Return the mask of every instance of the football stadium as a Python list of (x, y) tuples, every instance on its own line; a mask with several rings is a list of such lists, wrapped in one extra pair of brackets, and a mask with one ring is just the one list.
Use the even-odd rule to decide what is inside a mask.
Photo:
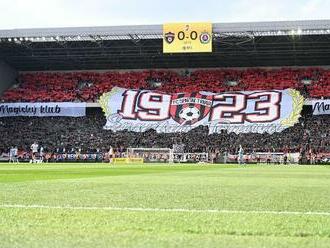
[(266, 247), (330, 247), (330, 20), (288, 21), (215, 23), (207, 22), (171, 22), (158, 25), (134, 25), (61, 28), (0, 29), (0, 248), (25, 247), (213, 247), (257, 248)]

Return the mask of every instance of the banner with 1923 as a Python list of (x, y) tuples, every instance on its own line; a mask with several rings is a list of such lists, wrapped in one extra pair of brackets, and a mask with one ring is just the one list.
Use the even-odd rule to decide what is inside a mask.
[(144, 90), (133, 90), (115, 87), (111, 92), (104, 93), (99, 100), (107, 119), (107, 123), (103, 128), (115, 131), (127, 130), (129, 131), (142, 132), (153, 129), (160, 133), (187, 132), (199, 126), (208, 126), (209, 130), (209, 134), (222, 132), (222, 130), (235, 133), (269, 133), (280, 132), (287, 128), (292, 126), (297, 123), (304, 103), (304, 99), (298, 91), (291, 89), (283, 90), (232, 92), (215, 93), (202, 91), (200, 92), (167, 94), (154, 91)]

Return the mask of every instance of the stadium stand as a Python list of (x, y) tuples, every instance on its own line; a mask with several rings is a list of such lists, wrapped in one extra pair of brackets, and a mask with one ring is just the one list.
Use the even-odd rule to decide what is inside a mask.
[(28, 152), (32, 143), (37, 140), (45, 149), (49, 153), (83, 152), (88, 153), (104, 153), (108, 151), (110, 145), (116, 148), (116, 151), (121, 153), (128, 147), (158, 147), (162, 148), (166, 147), (171, 148), (174, 143), (181, 143), (185, 144), (185, 152), (208, 152), (218, 154), (227, 151), (235, 154), (240, 144), (244, 147), (247, 153), (265, 151), (288, 152), (308, 152), (312, 149), (314, 153), (330, 152), (330, 120), (325, 116), (312, 116), (309, 108), (305, 108), (303, 116), (295, 126), (280, 133), (270, 134), (237, 134), (222, 132), (224, 133), (208, 135), (207, 127), (200, 127), (193, 130), (188, 133), (159, 134), (152, 130), (143, 133), (129, 132), (114, 132), (107, 130), (102, 130), (105, 123), (105, 118), (99, 109), (89, 110), (86, 117), (75, 118), (63, 117), (35, 118), (27, 117), (3, 118), (0, 121), (0, 131), (2, 134), (0, 146), (0, 152), (6, 152), (10, 146), (18, 145), (20, 152)]
[[(162, 54), (163, 30), (161, 25), (140, 26), (104, 27), (15, 30), (0, 31), (0, 53), (3, 60), (15, 69), (19, 75), (14, 85), (0, 95), (0, 102), (97, 102), (101, 95), (116, 86), (131, 89), (150, 89), (168, 93), (203, 91), (204, 90), (216, 92), (266, 90), (291, 88), (299, 90), (307, 99), (330, 98), (330, 68), (325, 65), (330, 65), (329, 20), (319, 21), (213, 24), (213, 53), (177, 54)], [(50, 153), (65, 153), (69, 151), (105, 153), (111, 144), (119, 154), (129, 147), (151, 147), (168, 148), (177, 143), (184, 143), (186, 152), (207, 152), (219, 154), (225, 151), (236, 154), (239, 144), (243, 146), (246, 153), (273, 151), (311, 153), (330, 152), (330, 125), (328, 116), (312, 116), (311, 105), (305, 105), (302, 117), (296, 125), (280, 133), (268, 134), (236, 134), (224, 132), (219, 134), (208, 134), (208, 127), (199, 127), (187, 133), (160, 134), (153, 130), (141, 133), (127, 132), (114, 132), (102, 129), (106, 120), (100, 108), (87, 107), (87, 116), (78, 118), (64, 117), (4, 117), (0, 119), (0, 152), (7, 153), (10, 146), (18, 146), (20, 153), (29, 153), (31, 144), (36, 141)]]
[(21, 74), (19, 80), (20, 84), (6, 91), (2, 97), (2, 101), (11, 102), (19, 101), (30, 102), (46, 102), (53, 101), (57, 102), (72, 101), (95, 102), (102, 93), (109, 91), (115, 86), (132, 89), (150, 89), (157, 88), (157, 90), (168, 93), (201, 91), (206, 90), (216, 92), (248, 90), (264, 90), (293, 88), (301, 91), (305, 96), (313, 98), (330, 97), (330, 69), (316, 68), (299, 68), (263, 69), (247, 69), (243, 70), (233, 69), (197, 70), (190, 72), (183, 73), (166, 70), (154, 71), (116, 72), (92, 72), (50, 73), (46, 72)]

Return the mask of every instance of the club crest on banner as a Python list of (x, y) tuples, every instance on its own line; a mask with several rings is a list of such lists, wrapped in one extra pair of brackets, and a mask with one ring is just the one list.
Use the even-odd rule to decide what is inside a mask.
[(192, 125), (200, 121), (206, 117), (209, 113), (211, 109), (213, 101), (213, 95), (203, 95), (199, 93), (190, 93), (188, 94), (180, 93), (178, 94), (172, 95), (170, 110), (171, 117), (177, 122), (181, 125)]

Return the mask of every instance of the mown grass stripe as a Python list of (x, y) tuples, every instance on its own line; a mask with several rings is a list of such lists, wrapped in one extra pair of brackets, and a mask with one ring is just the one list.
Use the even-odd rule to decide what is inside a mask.
[(330, 212), (315, 212), (307, 211), (309, 212), (295, 211), (278, 211), (256, 210), (236, 210), (214, 209), (195, 209), (173, 208), (146, 208), (124, 207), (111, 207), (89, 206), (59, 206), (37, 205), (33, 205), (11, 204), (4, 204), (0, 206), (0, 208), (10, 208), (33, 209), (58, 209), (81, 210), (96, 210), (119, 211), (144, 212), (177, 212), (200, 213), (211, 213), (234, 214), (263, 214), (286, 215), (313, 215), (330, 216)]

